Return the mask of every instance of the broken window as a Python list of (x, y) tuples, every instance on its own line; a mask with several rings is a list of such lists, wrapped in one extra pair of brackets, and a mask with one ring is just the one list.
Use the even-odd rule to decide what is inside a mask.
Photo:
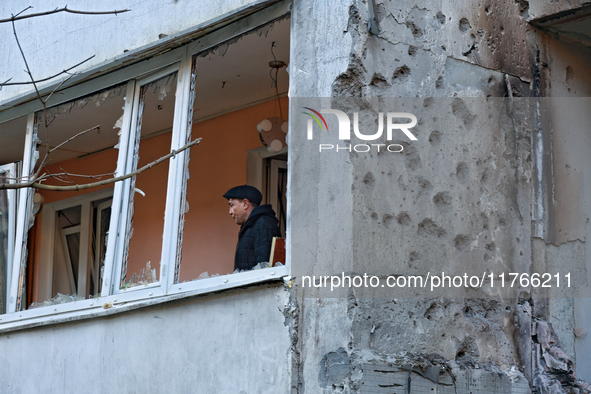
[[(22, 312), (1, 322), (95, 308), (95, 297), (109, 297), (111, 303), (151, 298), (183, 291), (207, 291), (221, 288), (219, 283), (194, 281), (205, 272), (228, 274), (233, 272), (234, 252), (238, 228), (228, 214), (227, 202), (221, 196), (230, 187), (249, 182), (254, 171), (265, 202), (272, 203), (280, 218), (285, 222), (286, 146), (271, 153), (256, 128), (261, 120), (273, 117), (286, 120), (288, 79), (284, 65), (279, 68), (268, 67), (274, 55), (285, 62), (289, 60), (289, 21), (281, 18), (258, 29), (260, 18), (254, 16), (247, 22), (222, 28), (215, 34), (232, 39), (218, 46), (207, 37), (101, 77), (89, 84), (84, 82), (55, 96), (56, 104), (20, 119), (21, 153), (13, 159), (0, 143), (0, 165), (22, 159), (23, 180), (35, 174), (42, 176), (41, 186), (0, 194), (0, 234), (13, 235), (14, 254), (6, 247), (1, 258), (13, 264), (3, 264), (0, 273), (0, 312)], [(223, 280), (222, 288), (257, 281), (274, 273), (259, 275), (242, 275)], [(249, 151), (259, 148), (270, 154), (260, 155), (256, 171), (247, 166)], [(203, 136), (203, 144), (189, 155), (185, 145)], [(17, 232), (6, 230), (15, 211)], [(98, 80), (110, 87), (97, 92), (93, 90)], [(0, 136), (5, 142), (4, 125), (0, 125)], [(192, 281), (189, 285), (173, 286), (183, 281)]]
[[(287, 182), (287, 151), (284, 132), (280, 130), (283, 145), (276, 151), (270, 152), (270, 147), (265, 146), (257, 126), (264, 118), (284, 119), (278, 123), (278, 127), (287, 120), (288, 106), (288, 77), (285, 67), (272, 68), (269, 63), (275, 60), (289, 62), (289, 20), (282, 20), (262, 27), (243, 36), (222, 44), (213, 50), (200, 53), (193, 57), (194, 95), (192, 110), (192, 137), (203, 137), (203, 145), (192, 152), (188, 166), (188, 174), (180, 266), (176, 279), (176, 283), (234, 273), (235, 249), (239, 228), (229, 215), (227, 202), (222, 196), (229, 188), (247, 183), (258, 188), (263, 194), (263, 203), (272, 204), (278, 218), (283, 218), (282, 229), (285, 235), (285, 190)], [(260, 165), (257, 169), (248, 169), (249, 151), (259, 148), (268, 154), (259, 157)], [(282, 161), (269, 162), (269, 169), (265, 165), (265, 157), (281, 156)], [(255, 177), (258, 181), (249, 178), (252, 171), (257, 173)]]
[(276, 212), (282, 236), (285, 237), (286, 228), (287, 186), (287, 155), (277, 155), (270, 158), (266, 159), (267, 180), (265, 189), (267, 201), (273, 206)]
[[(17, 201), (18, 191), (13, 189), (0, 190), (0, 314), (6, 313), (8, 301), (10, 296), (10, 282), (12, 277), (16, 227)], [(21, 163), (25, 142), (24, 134), (28, 117), (24, 116), (4, 123), (0, 125), (0, 134), (4, 140), (0, 147), (0, 183), (15, 183), (19, 180)]]
[[(42, 210), (36, 213), (31, 235), (28, 265), (33, 268), (24, 273), (27, 292), (26, 305), (38, 306), (53, 303), (47, 300), (57, 298), (54, 302), (60, 302), (62, 295), (76, 295), (80, 298), (86, 298), (100, 294), (102, 279), (101, 275), (110, 217), (110, 208), (113, 191), (112, 185), (77, 191), (38, 190), (34, 198), (42, 204)], [(39, 165), (43, 165), (41, 172), (51, 176), (42, 184), (58, 186), (66, 186), (74, 184), (84, 184), (106, 180), (114, 176), (117, 165), (119, 138), (126, 86), (124, 84), (36, 113), (39, 140)]]
[[(164, 228), (164, 218), (168, 173), (168, 164), (162, 164), (131, 178), (128, 191), (129, 199), (126, 238), (124, 249), (120, 286), (124, 289), (156, 282), (159, 280), (162, 249), (162, 232)], [(136, 140), (130, 145), (133, 153), (128, 170), (132, 172), (170, 152), (171, 140), (174, 116), (177, 75), (177, 71), (169, 73), (159, 73), (137, 83), (136, 96), (137, 103), (134, 107), (135, 124), (132, 122), (132, 137)]]

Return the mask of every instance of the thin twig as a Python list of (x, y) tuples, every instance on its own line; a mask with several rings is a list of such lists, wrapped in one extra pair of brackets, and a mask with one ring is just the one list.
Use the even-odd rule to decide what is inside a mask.
[(31, 187), (35, 189), (58, 191), (75, 191), (93, 188), (110, 184), (130, 178), (139, 174), (165, 161), (183, 151), (201, 142), (202, 138), (198, 138), (193, 141), (185, 145), (177, 150), (173, 150), (168, 154), (144, 166), (137, 170), (121, 176), (102, 181), (79, 185), (67, 186), (63, 186), (47, 185), (38, 183), (38, 179), (34, 179), (33, 181), (19, 184), (9, 183), (0, 184), (0, 189), (18, 189), (27, 187)]
[(43, 101), (39, 92), (35, 81), (33, 77), (29, 66), (25, 56), (21, 45), (17, 35), (15, 26), (14, 21), (12, 23), (13, 31), (18, 47), (26, 67), (26, 71), (30, 78), (37, 94), (38, 98), (43, 102)]
[(98, 129), (100, 130), (100, 124), (91, 128), (78, 133), (75, 135), (66, 140), (50, 150), (49, 153), (51, 153), (62, 146), (76, 138), (88, 132), (93, 130)]
[(62, 85), (69, 81), (72, 77), (76, 75), (77, 74), (71, 74), (70, 76), (59, 83), (57, 87), (53, 89), (51, 93), (44, 99), (44, 102), (48, 102), (54, 93), (56, 93)]
[(66, 176), (77, 177), (95, 179), (99, 179), (107, 176), (111, 176), (115, 174), (114, 173), (110, 173), (91, 175), (90, 175), (70, 173), (66, 171), (62, 168), (59, 169), (63, 171), (63, 172), (55, 174), (53, 174), (53, 177), (60, 176)]
[(91, 11), (86, 11), (72, 10), (67, 8), (67, 5), (66, 7), (49, 11), (20, 16), (19, 15), (33, 7), (28, 7), (16, 15), (14, 15), (10, 18), (4, 19), (0, 19), (0, 23), (15, 22), (13, 21), (42, 16), (49, 15), (61, 12), (73, 13), (73, 14), (96, 15), (117, 14), (126, 12), (130, 11), (130, 9), (110, 11), (99, 11), (95, 12)]
[[(130, 11), (130, 9), (110, 11), (98, 11), (100, 12), (72, 10), (65, 7), (51, 11), (26, 15), (20, 15), (33, 7), (29, 6), (10, 18), (0, 20), (1, 23), (11, 22), (16, 42), (26, 67), (26, 71), (30, 78), (35, 90), (37, 96), (43, 107), (43, 122), (45, 126), (45, 154), (36, 172), (30, 179), (32, 179), (31, 183), (40, 178), (41, 171), (47, 163), (48, 156), (50, 152), (49, 143), (49, 135), (47, 131), (48, 126), (47, 106), (46, 104), (53, 94), (57, 92), (64, 83), (71, 79), (74, 74), (70, 74), (69, 71), (92, 59), (94, 55), (83, 61), (53, 76), (36, 81), (33, 75), (19, 40), (14, 22), (18, 20), (52, 14), (60, 12), (64, 12), (78, 14), (95, 15), (116, 14)], [(64, 73), (72, 75), (59, 84), (44, 100), (38, 88), (37, 84), (54, 78)], [(12, 77), (0, 85), (0, 89), (12, 79)], [(12, 83), (15, 84), (22, 84), (20, 83)]]
[(45, 123), (46, 125), (45, 129), (46, 133), (46, 153), (39, 167), (39, 169), (34, 175), (33, 179), (36, 179), (39, 175), (41, 170), (44, 166), (46, 161), (49, 149), (49, 137), (47, 133), (47, 108), (46, 103), (43, 99), (39, 91), (36, 83), (29, 66), (25, 55), (19, 40), (18, 37), (15, 26), (14, 21), (12, 21), (12, 26), (14, 35), (20, 52), (24, 62), (27, 69), (26, 71), (31, 79), (33, 86), (34, 86), (37, 97), (42, 104)]
[(12, 80), (12, 77), (10, 78), (3, 83), (0, 84), (0, 92), (4, 86), (6, 86), (7, 83), (11, 80)]
[(21, 14), (30, 9), (34, 7), (31, 6), (29, 6), (27, 7), (15, 15), (13, 15), (13, 18), (17, 17)]
[(79, 66), (95, 57), (97, 55), (94, 55), (90, 57), (73, 66), (58, 73), (49, 77), (37, 80), (33, 82), (29, 81), (16, 82), (8, 83), (12, 78), (11, 78), (5, 82), (0, 84), (0, 86), (26, 85), (29, 85), (33, 83), (38, 83), (47, 81), (57, 77), (62, 74), (67, 74), (71, 70)]

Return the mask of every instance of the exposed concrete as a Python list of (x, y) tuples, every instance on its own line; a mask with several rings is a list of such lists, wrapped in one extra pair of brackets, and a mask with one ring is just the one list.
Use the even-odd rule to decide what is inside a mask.
[(564, 353), (560, 347), (560, 343), (554, 332), (552, 325), (544, 321), (537, 320), (534, 324), (533, 328), (534, 340), (534, 361), (535, 375), (533, 381), (533, 387), (535, 392), (544, 393), (568, 394), (591, 393), (591, 385), (585, 382), (579, 381), (575, 377), (573, 361)]
[[(530, 16), (528, 2), (440, 4), (433, 2), (377, 3), (377, 36), (368, 34), (365, 2), (342, 2), (349, 6), (349, 31), (353, 42), (348, 66), (332, 84), (332, 96), (357, 97), (360, 110), (384, 111), (401, 101), (376, 100), (371, 97), (436, 96), (460, 96), (450, 100), (406, 100), (406, 110), (420, 114), (416, 143), (396, 141), (404, 146), (404, 154), (398, 156), (376, 153), (350, 153), (347, 160), (332, 155), (339, 183), (319, 183), (318, 197), (348, 192), (340, 187), (352, 172), (353, 238), (331, 238), (332, 250), (355, 256), (341, 269), (378, 274), (423, 274), (428, 270), (493, 270), (505, 272), (549, 272), (570, 259), (577, 274), (584, 265), (586, 248), (579, 243), (571, 243), (560, 251), (531, 242), (531, 200), (533, 181), (531, 133), (537, 119), (531, 117), (534, 101), (518, 99), (531, 95), (539, 80), (531, 63), (542, 69), (542, 90), (547, 89), (547, 53), (534, 50), (540, 39), (526, 21)], [(446, 363), (455, 362), (473, 371), (481, 364), (501, 369), (507, 377), (513, 372), (531, 379), (531, 320), (534, 313), (529, 305), (529, 289), (523, 289), (519, 300), (463, 299), (364, 299), (349, 295), (349, 310), (350, 325), (350, 347), (334, 346), (315, 356), (324, 373), (321, 387), (338, 391), (363, 391), (365, 387), (403, 387), (405, 380), (379, 383), (381, 374), (369, 377), (366, 371), (379, 369), (375, 357), (359, 367), (356, 360), (369, 349), (374, 356), (391, 357), (400, 352), (411, 354), (434, 353)], [(545, 183), (548, 198), (542, 207), (550, 210), (545, 226), (556, 226), (556, 216), (561, 216), (570, 229), (564, 240), (585, 240), (586, 233), (581, 196), (571, 192), (580, 179), (562, 175), (560, 191)], [(564, 337), (563, 348), (575, 354), (573, 301), (563, 298), (549, 301), (545, 317), (557, 323), (558, 334)], [(542, 179), (554, 182), (557, 157), (552, 155), (556, 138), (549, 133), (554, 128), (543, 118), (545, 150), (541, 152), (546, 163)], [(298, 155), (307, 157), (304, 168), (312, 168), (330, 159), (305, 153), (306, 143), (298, 144)], [(335, 265), (316, 258), (310, 272), (334, 274)], [(513, 97), (501, 105), (489, 106), (468, 97)], [(305, 206), (294, 200), (293, 223), (305, 218)], [(375, 130), (375, 118), (359, 114), (364, 130)], [(586, 89), (573, 81), (573, 65), (565, 78), (573, 89)], [(332, 103), (354, 111), (354, 106), (333, 99)], [(560, 207), (551, 197), (561, 192)], [(318, 58), (308, 52), (307, 61), (315, 63)], [(343, 377), (345, 366), (350, 365), (351, 375)], [(590, 122), (576, 115), (580, 126)], [(541, 252), (545, 265), (536, 263)], [(318, 348), (303, 341), (303, 347)], [(338, 226), (348, 234), (350, 228)], [(294, 256), (305, 257), (296, 250)]]
[[(529, 272), (531, 258), (530, 229), (531, 164), (528, 101), (487, 101), (486, 97), (520, 96), (529, 96), (530, 67), (524, 16), (515, 2), (503, 5), (507, 11), (477, 15), (472, 5), (441, 5), (435, 2), (405, 3), (377, 3), (378, 36), (368, 34), (366, 3), (343, 0), (337, 8), (349, 10), (348, 38), (353, 42), (346, 67), (332, 83), (332, 97), (357, 97), (357, 101), (338, 100), (313, 102), (316, 106), (360, 112), (360, 128), (368, 135), (376, 126), (375, 113), (405, 109), (418, 115), (417, 143), (398, 138), (394, 141), (404, 146), (404, 154), (339, 152), (319, 155), (317, 143), (331, 143), (330, 134), (316, 134), (314, 142), (306, 140), (303, 132), (291, 134), (292, 158), (292, 190), (314, 183), (312, 194), (292, 195), (293, 260), (302, 262), (295, 275), (315, 273), (328, 275), (348, 272), (377, 274), (425, 274), (428, 270), (479, 271)], [(435, 354), (431, 367), (455, 365), (470, 372), (457, 373), (457, 387), (461, 387), (462, 376), (479, 376), (481, 383), (496, 376), (508, 383), (514, 375), (521, 386), (498, 386), (498, 392), (530, 392), (523, 372), (529, 374), (530, 317), (516, 300), (506, 299), (503, 293), (501, 299), (428, 298), (428, 291), (418, 298), (378, 297), (367, 300), (350, 291), (348, 302), (341, 298), (329, 299), (301, 298), (302, 326), (308, 333), (300, 338), (304, 368), (302, 392), (363, 392), (369, 387), (391, 391), (404, 385), (406, 372), (393, 370), (392, 382), (374, 372), (388, 363), (380, 360), (396, 360), (397, 355)], [(501, 18), (512, 35), (511, 49), (503, 47), (497, 31)], [(322, 63), (317, 53), (302, 46), (299, 62), (315, 65)], [(308, 36), (305, 24), (296, 24), (291, 35), (295, 42)], [(390, 100), (384, 97), (425, 96), (454, 96), (458, 98)], [(328, 338), (317, 334), (325, 326), (333, 327)], [(295, 121), (292, 130), (305, 130), (305, 123)], [(334, 225), (321, 231), (311, 231), (329, 221)], [(292, 100), (293, 111), (304, 105), (302, 100)], [(510, 74), (511, 88), (505, 82), (503, 71)], [(316, 2), (309, 1), (305, 9), (313, 9)], [(311, 97), (322, 95), (322, 90), (310, 93)], [(291, 73), (296, 87), (299, 78)], [(416, 379), (430, 380), (419, 374)]]
[[(591, 259), (591, 250), (585, 246), (590, 230), (591, 202), (588, 198), (591, 182), (589, 170), (591, 163), (587, 152), (591, 149), (588, 130), (591, 119), (588, 109), (590, 105), (591, 86), (589, 82), (591, 54), (589, 48), (568, 36), (540, 33), (540, 64), (550, 65), (540, 68), (543, 94), (552, 98), (543, 98), (542, 102), (548, 110), (544, 113), (543, 118), (552, 154), (548, 161), (551, 170), (546, 177), (549, 194), (547, 210), (549, 217), (544, 239), (548, 244), (534, 240), (533, 269), (542, 272), (570, 272), (578, 289), (575, 299), (557, 298), (538, 302), (536, 314), (551, 322), (562, 349), (574, 362), (577, 379), (591, 380), (591, 363), (588, 355), (591, 348), (591, 341), (585, 333), (591, 322), (587, 313), (580, 313), (588, 306), (590, 275), (588, 264)], [(554, 293), (540, 293), (541, 298), (551, 295), (565, 297), (553, 289)], [(575, 9), (579, 4), (573, 1), (570, 8)], [(554, 7), (560, 6), (555, 2)]]
[(289, 66), (290, 82), (290, 97), (330, 97), (332, 83), (337, 75), (346, 69), (353, 43), (349, 29), (349, 8), (342, 4), (319, 1), (295, 1), (292, 8), (291, 62)]

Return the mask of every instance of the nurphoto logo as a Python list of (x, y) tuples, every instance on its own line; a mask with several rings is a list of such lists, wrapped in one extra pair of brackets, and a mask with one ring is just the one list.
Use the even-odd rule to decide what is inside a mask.
[[(328, 124), (322, 114), (331, 114), (336, 115), (338, 122), (338, 139), (342, 141), (345, 140), (351, 140), (351, 122), (349, 116), (343, 111), (332, 109), (323, 109), (317, 111), (309, 107), (302, 107), (311, 112), (303, 112), (310, 117), (307, 122), (307, 140), (313, 140), (314, 132), (314, 122), (318, 125), (321, 131), (326, 129), (328, 132)], [(409, 129), (413, 128), (417, 124), (417, 120), (416, 116), (410, 113), (396, 112), (389, 112), (385, 114), (386, 124), (386, 140), (391, 142), (395, 131), (402, 131), (404, 135), (412, 141), (418, 140)], [(319, 144), (319, 152), (328, 151), (368, 152), (374, 149), (379, 152), (382, 150), (394, 153), (399, 153), (403, 151), (403, 146), (399, 144), (393, 144), (375, 143), (371, 144), (365, 143), (360, 144), (342, 146), (331, 144)], [(373, 134), (363, 134), (359, 128), (359, 112), (353, 112), (353, 133), (359, 139), (365, 141), (374, 141), (382, 137), (384, 130), (384, 115), (382, 112), (378, 113), (378, 130)], [(398, 123), (401, 119), (407, 119), (411, 122)]]

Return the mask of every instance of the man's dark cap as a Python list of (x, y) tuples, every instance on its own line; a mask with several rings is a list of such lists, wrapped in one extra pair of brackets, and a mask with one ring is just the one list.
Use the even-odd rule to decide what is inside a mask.
[(260, 191), (256, 188), (252, 186), (246, 185), (240, 185), (242, 186), (237, 186), (230, 189), (222, 196), (228, 200), (233, 198), (240, 199), (248, 199), (252, 203), (258, 204), (259, 206), (262, 200), (262, 195)]

